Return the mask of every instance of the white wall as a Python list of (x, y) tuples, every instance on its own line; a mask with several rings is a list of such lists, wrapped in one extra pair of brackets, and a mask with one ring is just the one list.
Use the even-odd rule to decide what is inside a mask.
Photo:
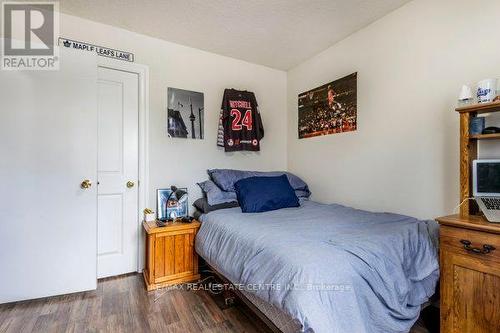
[[(315, 201), (338, 202), (365, 209), (394, 211), (425, 218), (452, 212), (458, 200), (458, 115), (453, 111), (460, 85), (493, 76), (500, 76), (500, 45), (496, 39), (500, 26), (497, 14), (500, 10), (499, 1), (415, 0), (333, 46), (287, 73), (183, 46), (67, 15), (61, 15), (61, 36), (134, 52), (137, 62), (150, 67), (150, 172), (149, 205), (155, 208), (155, 189), (175, 184), (189, 187), (191, 202), (200, 195), (195, 182), (206, 178), (205, 168), (217, 167), (268, 170), (287, 169), (303, 177), (309, 182)], [(358, 132), (297, 140), (297, 94), (343, 76), (358, 71)], [(223, 89), (232, 87), (254, 91), (258, 99), (266, 131), (261, 153), (225, 153), (216, 147), (217, 120)], [(168, 86), (205, 92), (205, 140), (168, 139), (165, 128), (166, 90)], [(497, 144), (489, 143), (482, 156), (497, 157), (500, 153)]]
[[(155, 209), (155, 190), (173, 185), (189, 188), (191, 204), (201, 194), (198, 187), (195, 183), (207, 179), (206, 168), (231, 168), (265, 170), (286, 170), (286, 164), (286, 82), (286, 73), (281, 71), (210, 53), (130, 32), (125, 30), (67, 15), (61, 15), (61, 36), (135, 53), (135, 62), (149, 66), (150, 74), (149, 156), (150, 174), (149, 205)], [(261, 153), (225, 153), (216, 146), (216, 141), (218, 118), (224, 88), (232, 88), (253, 91), (258, 99), (265, 130), (265, 136), (261, 143)], [(203, 92), (205, 100), (205, 140), (173, 139), (167, 137), (166, 126), (167, 87), (172, 87)]]
[[(371, 210), (400, 212), (423, 218), (430, 218), (451, 212), (458, 203), (459, 185), (458, 115), (454, 110), (459, 89), (462, 84), (490, 77), (500, 77), (500, 44), (498, 40), (500, 29), (500, 1), (440, 0), (416, 0), (363, 29), (288, 72), (288, 169), (308, 180), (313, 193), (313, 199), (324, 202), (336, 202)], [(298, 140), (297, 127), (297, 94), (356, 71), (358, 72), (358, 130), (355, 132)], [(483, 155), (500, 157), (500, 147), (491, 145)]]

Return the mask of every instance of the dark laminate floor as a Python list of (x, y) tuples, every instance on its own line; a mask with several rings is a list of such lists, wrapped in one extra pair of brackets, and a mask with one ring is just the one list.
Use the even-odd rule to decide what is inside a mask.
[(178, 290), (146, 292), (141, 275), (134, 274), (100, 281), (96, 291), (61, 296), (37, 300), (0, 305), (0, 332), (148, 332), (268, 332), (267, 328), (256, 318), (239, 306), (221, 310), (206, 291), (192, 291)]
[[(206, 333), (241, 332), (269, 332), (262, 322), (242, 306), (238, 305), (222, 310), (207, 292), (178, 290), (146, 292), (141, 275), (133, 274), (100, 281), (96, 291), (61, 296), (43, 299), (0, 305), (0, 332), (134, 332), (202, 332)], [(411, 333), (427, 332), (425, 329), (414, 328)]]

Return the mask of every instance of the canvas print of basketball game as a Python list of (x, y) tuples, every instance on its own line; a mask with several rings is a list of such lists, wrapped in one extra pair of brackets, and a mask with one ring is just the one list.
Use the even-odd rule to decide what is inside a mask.
[(298, 129), (299, 139), (345, 132), (355, 131), (357, 128), (357, 72), (298, 95)]

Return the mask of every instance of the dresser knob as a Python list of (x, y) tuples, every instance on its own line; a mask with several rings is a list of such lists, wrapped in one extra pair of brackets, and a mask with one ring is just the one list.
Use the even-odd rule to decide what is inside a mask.
[(488, 253), (492, 251), (495, 250), (495, 247), (491, 245), (485, 244), (483, 246), (483, 252), (484, 250), (487, 254)]
[(469, 246), (471, 245), (471, 241), (467, 240), (460, 240), (460, 244), (461, 243), (465, 246)]

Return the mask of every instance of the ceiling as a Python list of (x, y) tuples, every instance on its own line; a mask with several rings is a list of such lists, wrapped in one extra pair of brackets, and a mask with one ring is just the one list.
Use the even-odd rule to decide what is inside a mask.
[(219, 54), (283, 70), (290, 69), (367, 25), (408, 2), (410, 0), (151, 0), (147, 1), (127, 0), (65, 0), (60, 2), (61, 10), (66, 13), (123, 28), (132, 31)]

